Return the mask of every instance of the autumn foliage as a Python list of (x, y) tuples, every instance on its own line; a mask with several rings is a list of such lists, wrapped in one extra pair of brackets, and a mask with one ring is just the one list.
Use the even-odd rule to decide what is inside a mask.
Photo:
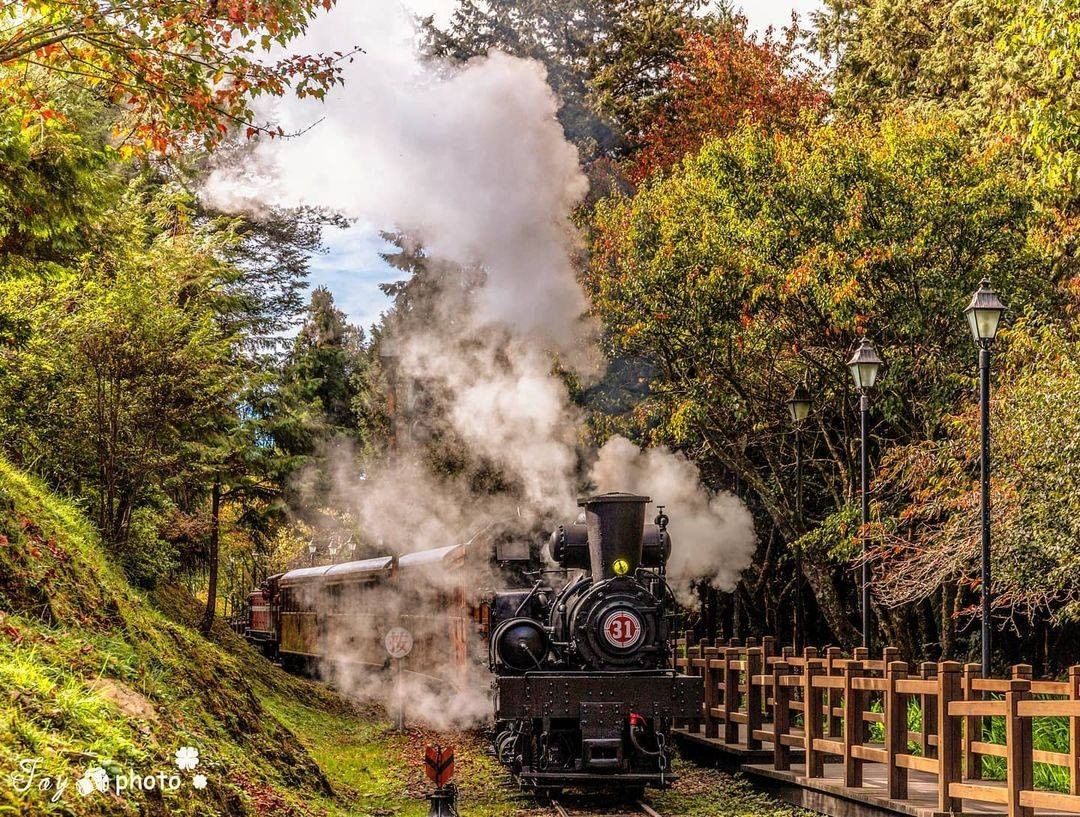
[(298, 95), (322, 97), (328, 87), (340, 81), (338, 65), (347, 53), (271, 57), (270, 48), (285, 45), (303, 32), (316, 13), (333, 5), (335, 0), (210, 0), (204, 3), (187, 0), (70, 0), (64, 3), (24, 0), (0, 7), (0, 67), (14, 69), (0, 74), (0, 102), (15, 103), (45, 120), (62, 115), (48, 104), (47, 80), (56, 77), (86, 89), (127, 113), (116, 125), (116, 136), (129, 146), (165, 152), (194, 135), (211, 148), (237, 125), (250, 136), (262, 131), (277, 136), (281, 131), (271, 123), (254, 122), (251, 99), (262, 94), (281, 95), (290, 90)]
[(799, 58), (794, 42), (795, 31), (782, 42), (768, 35), (761, 41), (747, 34), (745, 19), (737, 18), (716, 32), (684, 32), (684, 47), (679, 59), (671, 65), (669, 81), (661, 108), (642, 135), (631, 175), (636, 182), (669, 168), (686, 155), (694, 152), (710, 139), (732, 133), (743, 121), (749, 120), (771, 130), (792, 130), (804, 114), (820, 115), (829, 100), (812, 67)]

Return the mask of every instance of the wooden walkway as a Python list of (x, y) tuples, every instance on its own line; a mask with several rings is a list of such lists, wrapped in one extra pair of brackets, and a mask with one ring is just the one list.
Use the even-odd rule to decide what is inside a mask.
[[(681, 670), (702, 676), (705, 688), (702, 717), (675, 730), (679, 741), (718, 759), (723, 766), (739, 769), (762, 787), (792, 803), (835, 817), (906, 815), (913, 817), (972, 814), (1023, 817), (1080, 813), (1080, 667), (1073, 667), (1066, 681), (1033, 681), (1028, 665), (1015, 666), (1009, 679), (981, 679), (977, 665), (923, 664), (914, 669), (896, 659), (896, 650), (884, 649), (881, 660), (869, 660), (865, 649), (846, 659), (837, 649), (811, 650), (796, 658), (788, 648), (777, 655), (771, 642), (695, 644), (686, 637), (678, 645), (674, 661)], [(1046, 716), (1066, 721), (1070, 738), (1068, 752), (1035, 750), (1032, 743), (1032, 721)], [(1070, 776), (1069, 794), (1035, 789), (1033, 772), (1036, 762), (1066, 768)], [(1000, 758), (1006, 772), (1004, 780), (983, 779), (984, 757)], [(998, 718), (1005, 743), (991, 742), (989, 724)]]

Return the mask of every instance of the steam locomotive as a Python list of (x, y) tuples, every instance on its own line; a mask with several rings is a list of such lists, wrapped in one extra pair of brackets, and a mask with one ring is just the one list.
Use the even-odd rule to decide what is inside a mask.
[(700, 678), (681, 675), (670, 668), (669, 636), (677, 606), (664, 578), (671, 542), (662, 506), (653, 524), (644, 524), (648, 497), (611, 492), (582, 500), (583, 513), (574, 524), (561, 526), (550, 537), (550, 555), (570, 577), (561, 588), (543, 588), (541, 580), (528, 589), (496, 592), (490, 614), (489, 664), (495, 675), (496, 752), (522, 782), (542, 791), (617, 783), (625, 790), (667, 785), (671, 779), (667, 738), (673, 719), (700, 717), (703, 693)]
[(671, 782), (668, 736), (673, 720), (700, 717), (702, 702), (701, 678), (681, 675), (671, 668), (669, 641), (677, 608), (664, 576), (671, 543), (662, 506), (653, 524), (644, 523), (648, 497), (610, 492), (582, 500), (583, 512), (575, 523), (557, 527), (549, 540), (550, 567), (536, 546), (489, 528), (463, 543), (400, 556), (302, 568), (274, 576), (251, 594), (245, 637), (269, 657), (280, 659), (286, 668), (332, 676), (351, 664), (351, 671), (377, 672), (388, 664), (381, 638), (391, 626), (405, 626), (417, 636), (415, 646), (403, 663), (405, 671), (451, 685), (467, 685), (485, 660), (493, 676), (497, 755), (525, 785), (548, 793), (565, 787), (618, 786), (626, 792)]

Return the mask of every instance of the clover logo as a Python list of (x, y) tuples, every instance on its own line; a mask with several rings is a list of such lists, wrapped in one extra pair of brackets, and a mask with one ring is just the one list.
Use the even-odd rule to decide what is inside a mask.
[(206, 788), (207, 784), (207, 779), (205, 775), (201, 774), (195, 774), (192, 779), (192, 784), (195, 789), (202, 790)]
[(176, 765), (180, 770), (185, 771), (194, 770), (199, 762), (199, 752), (195, 747), (185, 746), (176, 750), (175, 755), (175, 761)]
[(85, 771), (83, 776), (76, 784), (76, 789), (78, 793), (84, 797), (90, 795), (93, 791), (103, 792), (107, 790), (109, 785), (109, 780), (107, 772), (103, 768), (96, 766), (91, 766)]

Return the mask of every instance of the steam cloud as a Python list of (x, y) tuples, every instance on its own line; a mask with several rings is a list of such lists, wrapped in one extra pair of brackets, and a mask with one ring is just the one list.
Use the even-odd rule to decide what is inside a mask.
[(648, 495), (668, 509), (673, 547), (668, 566), (668, 577), (680, 601), (688, 606), (697, 604), (690, 587), (692, 580), (704, 578), (714, 587), (728, 592), (734, 588), (740, 572), (750, 564), (756, 542), (752, 516), (743, 502), (731, 493), (721, 492), (712, 495), (702, 486), (698, 467), (681, 454), (675, 454), (664, 448), (641, 450), (627, 439), (615, 436), (604, 445), (590, 472), (591, 479), (601, 491), (628, 491)]
[[(464, 270), (481, 270), (484, 283), (467, 298), (448, 290), (433, 319), (397, 338), (399, 377), (433, 384), (449, 401), (448, 421), (459, 439), (500, 468), (516, 483), (521, 503), (475, 497), (467, 484), (433, 477), (407, 446), (390, 462), (370, 465), (362, 485), (350, 463), (336, 478), (340, 500), (357, 514), (362, 528), (390, 552), (403, 553), (459, 542), (482, 521), (524, 512), (534, 520), (573, 518), (579, 470), (581, 417), (552, 368), (553, 355), (569, 370), (588, 376), (600, 360), (573, 263), (581, 247), (569, 216), (588, 189), (575, 148), (566, 141), (555, 117), (558, 105), (540, 64), (495, 52), (459, 67), (425, 61), (416, 56), (414, 20), (405, 8), (372, 0), (350, 0), (316, 20), (298, 51), (345, 50), (358, 40), (366, 50), (346, 70), (344, 90), (329, 94), (329, 104), (291, 99), (277, 101), (263, 113), (292, 132), (323, 119), (297, 139), (258, 142), (240, 161), (216, 169), (205, 186), (204, 195), (222, 209), (256, 210), (266, 205), (312, 205), (334, 209), (362, 222), (391, 227), (420, 242), (429, 257)], [(641, 452), (619, 437), (601, 449), (590, 476), (601, 490), (638, 490), (669, 506), (675, 548), (670, 569), (685, 599), (691, 578), (706, 576), (717, 586), (729, 590), (753, 551), (754, 533), (749, 513), (733, 495), (709, 496), (693, 463), (664, 450)], [(431, 713), (487, 714), (487, 708), (435, 700), (422, 708)], [(372, 691), (367, 674), (350, 673), (344, 683), (358, 691)]]

